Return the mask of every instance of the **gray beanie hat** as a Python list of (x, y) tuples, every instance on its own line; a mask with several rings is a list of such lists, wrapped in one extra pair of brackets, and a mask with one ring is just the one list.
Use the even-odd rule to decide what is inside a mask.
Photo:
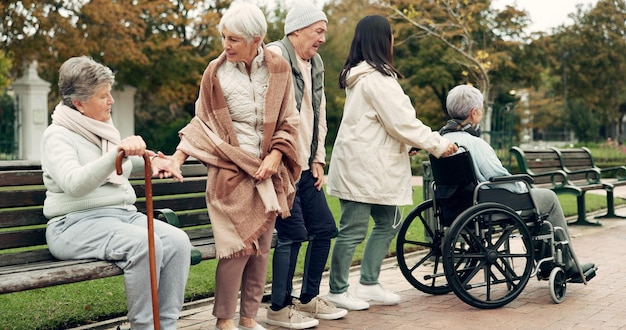
[(287, 14), (285, 19), (284, 32), (286, 36), (293, 32), (313, 24), (317, 22), (322, 21), (328, 22), (327, 18), (324, 12), (314, 6), (310, 4), (304, 4), (298, 3), (293, 6)]

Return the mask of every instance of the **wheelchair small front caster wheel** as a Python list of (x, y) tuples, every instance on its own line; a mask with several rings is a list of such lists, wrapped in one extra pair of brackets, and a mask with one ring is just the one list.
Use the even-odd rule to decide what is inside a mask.
[(556, 267), (552, 269), (549, 277), (550, 293), (552, 299), (554, 303), (558, 304), (564, 301), (565, 296), (566, 292), (566, 287), (567, 277), (564, 270), (560, 267)]

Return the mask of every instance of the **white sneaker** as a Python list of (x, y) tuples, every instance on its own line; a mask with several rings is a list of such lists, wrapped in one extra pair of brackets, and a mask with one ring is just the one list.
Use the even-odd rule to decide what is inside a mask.
[(305, 304), (298, 301), (294, 301), (295, 308), (302, 314), (306, 316), (315, 318), (319, 319), (332, 320), (338, 319), (344, 317), (349, 312), (345, 309), (336, 307), (335, 305), (323, 298), (319, 297), (314, 297), (309, 303)]
[(327, 300), (332, 303), (337, 307), (342, 308), (349, 310), (362, 310), (370, 308), (368, 303), (352, 295), (347, 291), (337, 294), (329, 293), (326, 297)]
[(392, 292), (385, 290), (381, 284), (369, 285), (363, 285), (358, 283), (355, 289), (355, 295), (356, 297), (365, 301), (376, 301), (381, 303), (384, 305), (394, 305), (399, 303), (401, 299), (400, 296)]

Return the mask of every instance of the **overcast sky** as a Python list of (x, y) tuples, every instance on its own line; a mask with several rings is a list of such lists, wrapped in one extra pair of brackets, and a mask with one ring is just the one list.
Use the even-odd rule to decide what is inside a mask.
[(576, 4), (583, 4), (584, 9), (590, 5), (594, 6), (597, 0), (492, 0), (492, 7), (499, 9), (507, 5), (511, 5), (517, 8), (522, 9), (529, 13), (533, 23), (530, 27), (530, 32), (535, 32), (539, 31), (548, 32), (553, 28), (558, 26), (564, 23), (571, 24), (571, 20), (566, 16), (576, 11)]
[[(585, 8), (590, 5), (594, 5), (598, 0), (492, 0), (492, 4), (495, 8), (500, 9), (507, 5), (512, 5), (517, 8), (522, 9), (528, 12), (533, 22), (529, 32), (534, 32), (539, 31), (550, 32), (551, 28), (556, 27), (564, 23), (570, 24), (571, 22), (567, 16), (571, 13), (576, 12), (576, 4), (583, 4)], [(290, 8), (295, 1), (308, 1), (320, 7), (323, 7), (324, 0), (284, 0), (287, 8)], [(277, 0), (256, 0), (259, 5), (275, 3)]]

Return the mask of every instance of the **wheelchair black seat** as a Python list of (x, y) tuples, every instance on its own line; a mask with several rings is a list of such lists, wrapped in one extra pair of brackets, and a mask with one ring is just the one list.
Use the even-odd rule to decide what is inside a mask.
[[(496, 182), (481, 183), (488, 189), (476, 189), (480, 184), (476, 174), (472, 157), (469, 151), (462, 146), (458, 147), (465, 150), (448, 157), (437, 158), (429, 154), (434, 181), (432, 189), (437, 206), (441, 214), (440, 220), (443, 226), (449, 226), (459, 214), (478, 202), (493, 202), (506, 205), (517, 211), (524, 218), (531, 222), (536, 221), (536, 214), (535, 205), (530, 194), (513, 192)], [(520, 175), (507, 176), (509, 185), (516, 181), (525, 181), (524, 178), (512, 180)]]

